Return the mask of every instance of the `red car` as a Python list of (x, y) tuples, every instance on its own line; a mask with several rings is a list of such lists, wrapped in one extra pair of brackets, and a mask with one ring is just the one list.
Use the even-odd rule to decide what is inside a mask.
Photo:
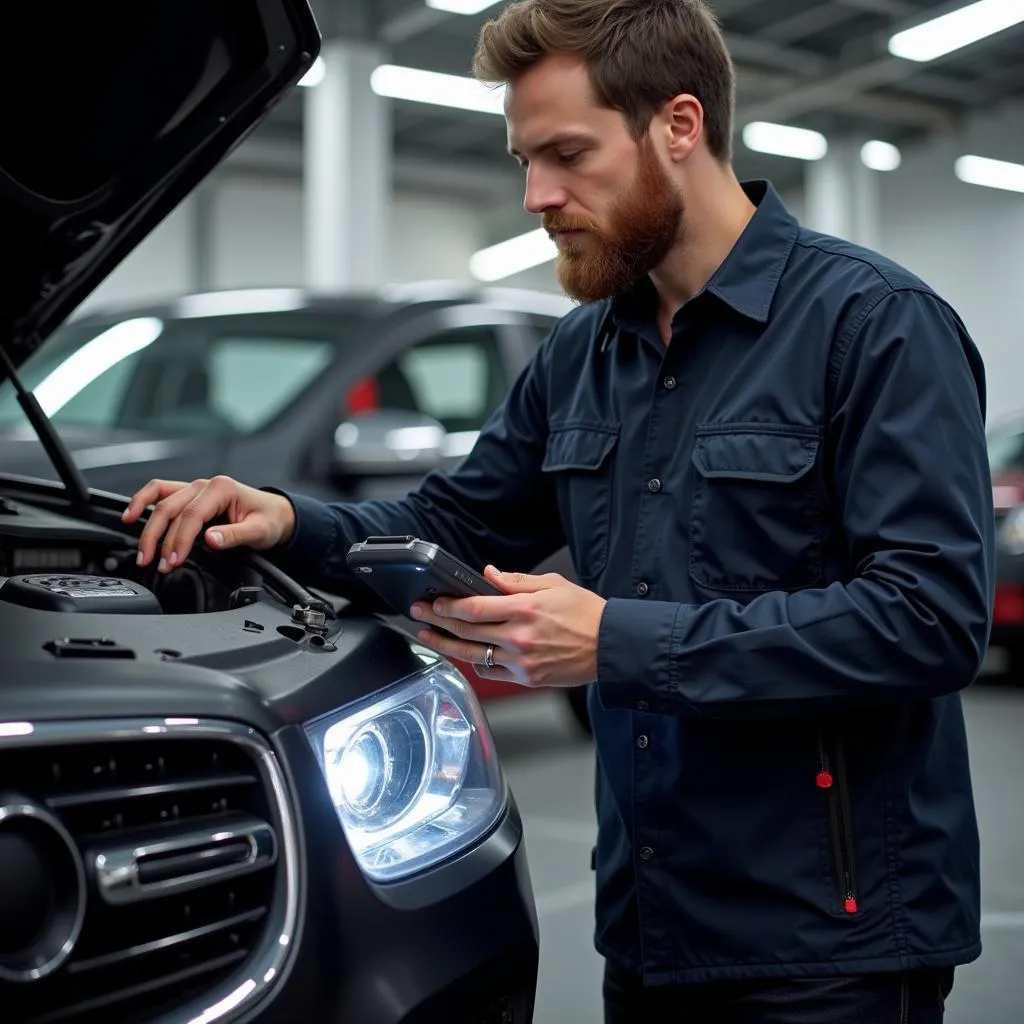
[(1024, 675), (1024, 416), (1019, 416), (1002, 422), (989, 432), (989, 453), (997, 527), (997, 586), (994, 605), (992, 645), (1006, 651), (1009, 659), (1009, 671), (1016, 676)]

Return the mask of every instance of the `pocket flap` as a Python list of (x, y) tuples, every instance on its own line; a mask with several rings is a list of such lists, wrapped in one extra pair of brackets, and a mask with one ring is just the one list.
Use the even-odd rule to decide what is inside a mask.
[(555, 472), (569, 470), (596, 470), (600, 468), (615, 446), (618, 438), (618, 427), (604, 426), (576, 426), (553, 429), (548, 439), (542, 470), (546, 472)]
[(784, 483), (796, 481), (809, 472), (815, 461), (820, 442), (820, 434), (812, 430), (785, 432), (753, 428), (702, 431), (699, 427), (692, 459), (702, 477)]

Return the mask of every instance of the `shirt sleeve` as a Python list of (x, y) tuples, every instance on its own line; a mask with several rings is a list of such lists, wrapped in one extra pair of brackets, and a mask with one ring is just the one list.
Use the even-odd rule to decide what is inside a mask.
[(834, 495), (852, 572), (848, 581), (796, 592), (769, 592), (743, 604), (726, 598), (696, 605), (614, 598), (605, 607), (599, 638), (598, 692), (604, 705), (716, 716), (816, 714), (880, 702), (931, 698), (963, 689), (977, 677), (988, 645), (994, 589), (994, 507), (985, 433), (985, 382), (981, 358), (958, 317), (938, 297), (924, 291), (904, 290), (886, 293), (837, 348), (834, 404), (828, 430), (834, 446)]
[(373, 535), (413, 535), (438, 544), (465, 563), (481, 571), (487, 563), (528, 571), (565, 544), (551, 475), (542, 471), (547, 435), (547, 364), (552, 334), (513, 385), (505, 399), (482, 430), (472, 451), (453, 472), (432, 472), (404, 499), (329, 504), (309, 497), (278, 491), (290, 500), (296, 512), (296, 526), (290, 542), (273, 553), (276, 562), (304, 580), (329, 582), (334, 590), (377, 605), (368, 588), (349, 573), (345, 559), (351, 545)]

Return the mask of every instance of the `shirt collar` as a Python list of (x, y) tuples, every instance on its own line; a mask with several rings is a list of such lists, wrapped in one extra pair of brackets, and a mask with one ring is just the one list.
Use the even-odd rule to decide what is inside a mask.
[[(799, 232), (799, 225), (769, 181), (757, 180), (742, 183), (743, 189), (756, 208), (754, 215), (728, 255), (702, 290), (710, 293), (742, 315), (761, 323), (767, 322), (775, 293)], [(639, 322), (650, 320), (652, 309), (656, 308), (656, 296), (650, 279), (645, 277), (635, 288), (612, 301), (612, 316), (619, 326), (626, 329), (635, 328)]]

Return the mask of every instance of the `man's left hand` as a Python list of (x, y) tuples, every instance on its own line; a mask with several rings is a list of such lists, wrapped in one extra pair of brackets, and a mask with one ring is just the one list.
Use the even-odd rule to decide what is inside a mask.
[[(606, 600), (556, 574), (534, 576), (518, 573), (506, 574), (489, 565), (484, 576), (505, 595), (438, 599), (432, 605), (417, 604), (410, 610), (413, 618), (456, 634), (453, 638), (430, 628), (418, 634), (421, 642), (449, 658), (473, 664), (478, 674), (485, 678), (536, 687), (546, 686), (569, 687), (584, 685), (596, 679), (599, 628)], [(487, 647), (493, 646), (494, 668), (484, 667)]]

